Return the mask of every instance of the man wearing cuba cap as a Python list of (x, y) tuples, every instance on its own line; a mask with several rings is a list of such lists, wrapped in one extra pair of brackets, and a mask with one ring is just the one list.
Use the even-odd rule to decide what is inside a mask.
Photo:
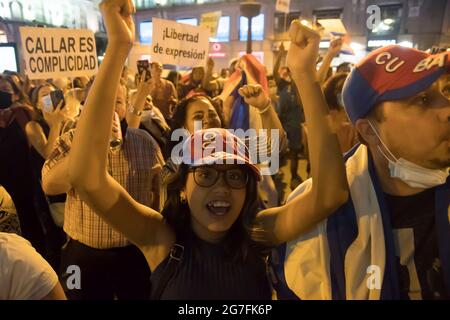
[[(450, 54), (430, 55), (421, 51), (394, 45), (381, 48), (371, 53), (355, 67), (348, 77), (343, 89), (343, 100), (347, 114), (359, 133), (360, 143), (345, 155), (347, 179), (349, 183), (350, 195), (349, 201), (309, 233), (274, 250), (271, 261), (277, 280), (275, 285), (279, 298), (296, 299), (450, 299), (450, 186), (449, 172), (450, 162), (450, 102), (442, 92), (450, 67)], [(311, 182), (307, 181), (290, 194), (288, 202), (309, 188)]]

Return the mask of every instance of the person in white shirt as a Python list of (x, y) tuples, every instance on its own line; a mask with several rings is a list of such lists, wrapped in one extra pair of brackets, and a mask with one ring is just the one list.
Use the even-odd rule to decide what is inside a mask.
[(31, 245), (27, 240), (15, 234), (0, 232), (0, 300), (67, 300), (64, 292), (58, 280), (58, 276), (48, 263)]

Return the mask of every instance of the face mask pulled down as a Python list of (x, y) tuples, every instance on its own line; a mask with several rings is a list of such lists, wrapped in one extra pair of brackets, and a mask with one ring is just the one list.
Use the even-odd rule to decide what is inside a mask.
[(369, 120), (369, 124), (374, 131), (383, 146), (390, 156), (389, 158), (378, 145), (378, 150), (389, 163), (389, 169), (391, 178), (398, 178), (411, 187), (423, 189), (429, 189), (445, 183), (449, 175), (449, 170), (444, 170), (428, 169), (411, 162), (403, 158), (396, 158), (383, 141), (373, 125)]

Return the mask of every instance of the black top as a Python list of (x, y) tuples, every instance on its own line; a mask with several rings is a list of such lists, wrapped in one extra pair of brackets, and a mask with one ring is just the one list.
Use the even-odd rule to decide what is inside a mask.
[[(227, 257), (222, 244), (213, 244), (206, 242), (192, 234), (176, 242), (184, 247), (183, 259), (161, 294), (161, 300), (271, 300), (271, 291), (266, 272), (266, 266), (264, 258), (251, 251), (245, 262), (233, 261), (232, 257)], [(152, 291), (157, 288), (165, 269), (169, 256), (157, 268), (152, 274)]]
[(280, 92), (284, 90), (287, 86), (291, 85), (291, 82), (285, 80), (281, 78), (279, 78), (276, 82), (278, 92)]
[[(281, 122), (285, 130), (289, 130), (292, 128), (296, 128), (300, 129), (300, 125), (305, 121), (304, 118), (303, 107), (301, 101), (298, 96), (297, 91), (295, 84), (291, 81), (287, 81), (283, 79), (279, 79), (281, 80), (277, 83), (279, 99), (278, 106), (278, 114)], [(295, 143), (299, 143), (296, 140)]]
[(411, 196), (394, 196), (385, 194), (391, 216), (391, 222), (396, 246), (400, 286), (401, 295), (402, 299), (446, 299), (450, 298), (446, 292), (445, 288), (443, 275), (440, 262), (435, 217), (435, 193), (433, 188)]
[[(41, 182), (42, 178), (41, 173), (45, 160), (38, 152), (35, 148), (31, 148), (31, 155), (32, 167), (37, 177)], [(35, 120), (42, 128), (45, 136), (48, 139), (50, 131), (50, 128), (45, 120), (41, 117), (37, 117)], [(66, 194), (61, 194), (57, 195), (47, 195), (47, 200), (48, 198), (49, 203), (58, 203), (66, 201)], [(43, 189), (42, 188), (39, 184), (39, 189)]]

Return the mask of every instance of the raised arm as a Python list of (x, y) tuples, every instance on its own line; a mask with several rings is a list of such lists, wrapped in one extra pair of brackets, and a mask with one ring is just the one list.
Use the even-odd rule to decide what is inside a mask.
[(330, 46), (325, 55), (321, 66), (319, 69), (318, 74), (318, 78), (321, 85), (323, 85), (326, 80), (327, 73), (333, 59), (335, 57), (338, 55), (341, 49), (342, 45), (342, 39), (338, 38), (339, 39), (335, 39), (330, 42)]
[(139, 128), (140, 123), (141, 119), (141, 114), (144, 108), (147, 96), (150, 95), (151, 87), (150, 83), (151, 79), (145, 82), (146, 72), (145, 69), (143, 73), (138, 81), (137, 90), (134, 99), (133, 104), (127, 112), (126, 119), (129, 128)]
[(100, 5), (108, 36), (108, 44), (104, 58), (88, 96), (86, 103), (78, 123), (69, 157), (69, 178), (71, 184), (81, 197), (91, 208), (114, 228), (140, 247), (154, 244), (157, 227), (163, 228), (162, 216), (157, 212), (134, 201), (131, 197), (107, 172), (107, 158), (116, 94), (120, 79), (122, 68), (134, 41), (134, 23), (131, 15), (135, 12), (132, 0), (105, 0)]
[(217, 85), (216, 81), (213, 81), (212, 76), (213, 71), (214, 67), (214, 62), (212, 58), (208, 58), (207, 63), (207, 65), (204, 76), (202, 80), (202, 85), (204, 89), (211, 91), (217, 90)]
[(272, 73), (273, 77), (278, 87), (278, 84), (280, 81), (281, 80), (280, 75), (278, 72), (280, 68), (281, 63), (281, 59), (286, 55), (286, 50), (284, 47), (283, 41), (282, 43), (281, 41), (280, 49), (278, 52), (276, 60), (275, 58), (275, 63), (273, 67), (273, 71)]
[(286, 134), (284, 130), (277, 114), (269, 97), (265, 93), (261, 86), (262, 85), (246, 85), (239, 89), (238, 93), (243, 97), (246, 103), (256, 108), (261, 118), (262, 125), (264, 129), (268, 130), (268, 137), (270, 140), (270, 130), (278, 130), (279, 134), (279, 146), (287, 146), (286, 140), (287, 140)]
[(57, 195), (65, 193), (69, 191), (71, 187), (69, 181), (68, 173), (69, 161), (69, 157), (64, 157), (60, 161), (50, 168), (45, 165), (42, 171), (42, 186), (43, 190), (46, 195)]
[(348, 199), (348, 188), (343, 160), (336, 135), (333, 131), (329, 117), (327, 108), (317, 76), (315, 67), (320, 39), (318, 33), (302, 25), (298, 21), (294, 21), (290, 27), (291, 46), (288, 54), (287, 61), (294, 81), (298, 87), (304, 110), (309, 132), (308, 139), (311, 167), (312, 187), (284, 206), (263, 211), (258, 214), (256, 222), (264, 230), (263, 239), (274, 244), (290, 241), (309, 230), (343, 204)]
[(41, 126), (38, 122), (34, 121), (29, 121), (25, 127), (25, 131), (29, 142), (44, 159), (48, 158), (52, 151), (56, 140), (59, 136), (63, 123), (66, 118), (61, 109), (62, 101), (59, 106), (51, 113), (44, 112), (44, 118), (48, 124), (50, 128), (48, 139), (47, 139)]
[(169, 81), (168, 82), (169, 86), (170, 84), (171, 95), (169, 99), (170, 103), (169, 110), (170, 110), (170, 114), (173, 115), (174, 109), (178, 102), (178, 94), (177, 89), (173, 83)]

